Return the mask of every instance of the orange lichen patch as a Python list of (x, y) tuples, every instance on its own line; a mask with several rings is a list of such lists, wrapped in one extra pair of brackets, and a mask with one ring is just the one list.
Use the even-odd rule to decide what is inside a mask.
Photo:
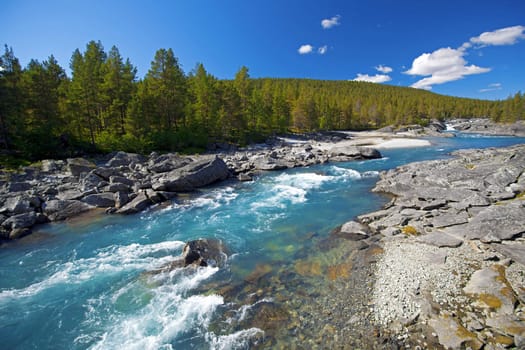
[(458, 323), (456, 323), (457, 327), (456, 332), (455, 332), (457, 337), (464, 340), (462, 344), (466, 348), (476, 349), (480, 349), (482, 347), (482, 343), (477, 339), (476, 334), (466, 329), (465, 327)]
[(384, 249), (379, 246), (373, 246), (366, 252), (370, 255), (379, 255), (384, 253)]
[(515, 335), (521, 335), (525, 334), (525, 326), (511, 326), (506, 328), (503, 330), (510, 334)]
[(315, 261), (312, 261), (300, 260), (295, 263), (295, 269), (298, 274), (302, 276), (314, 276), (321, 275), (321, 266), (319, 262)]
[(511, 299), (515, 298), (515, 294), (511, 287), (507, 286), (504, 286), (500, 291), (501, 294), (506, 297), (510, 299)]
[(330, 281), (334, 281), (339, 278), (348, 278), (350, 275), (352, 264), (350, 263), (344, 263), (342, 264), (334, 265), (328, 267), (328, 278)]
[(409, 225), (402, 227), (402, 233), (408, 236), (415, 236), (419, 235), (419, 233), (415, 227)]
[(456, 324), (457, 326), (456, 332), (455, 332), (458, 337), (466, 339), (469, 338), (476, 338), (476, 335), (472, 332), (466, 329), (466, 328), (459, 324)]
[(488, 339), (488, 342), (494, 344), (501, 344), (506, 346), (510, 346), (514, 344), (514, 339), (505, 335), (497, 334), (493, 337)]
[(468, 347), (475, 350), (480, 349), (483, 345), (477, 338), (476, 334), (468, 330), (458, 322), (457, 318), (453, 317), (446, 313), (436, 318), (432, 318), (427, 322), (433, 328), (437, 335), (440, 343), (446, 348), (461, 349)]
[(489, 308), (494, 309), (498, 309), (502, 306), (502, 302), (499, 298), (494, 295), (485, 293), (483, 293), (478, 295), (478, 297), (479, 301), (486, 305)]
[(465, 166), (466, 169), (471, 170), (475, 169), (476, 167), (476, 165), (471, 163), (467, 164)]

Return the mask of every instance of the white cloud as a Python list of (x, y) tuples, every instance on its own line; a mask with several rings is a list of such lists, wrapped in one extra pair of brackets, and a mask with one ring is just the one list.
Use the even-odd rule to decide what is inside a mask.
[[(426, 76), (410, 86), (430, 90), (432, 85), (441, 84), (461, 79), (467, 75), (482, 74), (490, 71), (490, 68), (485, 68), (474, 65), (468, 65), (464, 57), (469, 49), (484, 46), (492, 45), (497, 46), (514, 44), (521, 39), (525, 39), (525, 26), (516, 26), (508, 27), (489, 32), (485, 32), (478, 36), (472, 38), (467, 42), (463, 43), (459, 48), (453, 49), (449, 47), (445, 48), (441, 48), (431, 53), (423, 53), (413, 61), (411, 68), (403, 73), (411, 75)], [(479, 90), (490, 91), (499, 87), (489, 87), (490, 88)], [(482, 56), (481, 51), (478, 56)]]
[(477, 37), (470, 38), (470, 42), (475, 44), (486, 45), (512, 45), (516, 43), (519, 39), (525, 39), (525, 26), (516, 26), (508, 27), (489, 32), (485, 32)]
[(430, 90), (432, 85), (441, 84), (461, 79), (465, 76), (469, 75), (485, 73), (490, 71), (490, 68), (484, 68), (473, 65), (467, 65), (466, 60), (462, 57), (467, 53), (463, 46), (458, 49), (453, 49), (449, 47), (439, 49), (431, 53), (425, 53), (414, 59), (411, 68), (404, 73), (411, 75), (430, 76), (422, 79), (411, 85), (412, 87)]
[(324, 29), (328, 29), (338, 25), (340, 25), (340, 23), (339, 21), (341, 17), (340, 15), (337, 15), (329, 19), (323, 19), (321, 22), (321, 24)]
[(380, 66), (376, 66), (375, 69), (380, 72), (383, 73), (387, 74), (392, 72), (393, 70), (392, 68), (387, 66), (379, 65)]
[(323, 46), (318, 48), (318, 52), (320, 55), (324, 55), (327, 51), (328, 49), (327, 45), (325, 45)]
[(307, 44), (305, 45), (301, 45), (299, 49), (298, 48), (298, 53), (302, 55), (311, 53), (313, 51), (314, 47), (311, 45)]
[(487, 92), (501, 90), (502, 88), (502, 84), (500, 83), (493, 83), (488, 85), (488, 88), (480, 89), (479, 92), (484, 93), (482, 92)]
[(391, 77), (387, 75), (383, 74), (377, 74), (373, 76), (371, 76), (367, 74), (362, 74), (358, 73), (356, 78), (353, 79), (353, 81), (359, 81), (377, 83), (382, 83), (387, 82), (391, 80)]

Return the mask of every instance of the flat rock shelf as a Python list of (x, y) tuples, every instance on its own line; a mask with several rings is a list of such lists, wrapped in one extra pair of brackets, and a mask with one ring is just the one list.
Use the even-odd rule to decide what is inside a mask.
[(360, 216), (358, 221), (368, 226), (371, 232), (382, 235), (381, 246), (384, 251), (375, 265), (375, 282), (372, 301), (374, 321), (390, 331), (407, 346), (426, 348), (460, 349), (469, 348), (476, 349), (523, 348), (525, 344), (525, 271), (524, 261), (525, 241), (525, 145), (519, 145), (501, 149), (472, 150), (456, 151), (453, 159), (412, 163), (383, 173), (374, 190), (394, 197), (383, 210)]

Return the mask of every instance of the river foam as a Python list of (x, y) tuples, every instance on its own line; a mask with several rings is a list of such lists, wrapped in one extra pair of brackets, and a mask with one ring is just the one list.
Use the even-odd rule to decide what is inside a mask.
[(175, 255), (179, 255), (181, 250), (185, 243), (180, 241), (167, 241), (158, 243), (146, 245), (141, 245), (136, 243), (125, 246), (112, 246), (102, 249), (93, 258), (85, 258), (75, 259), (62, 263), (58, 262), (54, 262), (54, 266), (55, 272), (46, 278), (21, 289), (11, 289), (0, 291), (0, 303), (4, 300), (22, 298), (35, 296), (45, 290), (62, 285), (80, 284), (89, 281), (100, 276), (106, 276), (120, 273), (124, 271), (135, 270), (149, 270), (157, 268), (175, 259)]

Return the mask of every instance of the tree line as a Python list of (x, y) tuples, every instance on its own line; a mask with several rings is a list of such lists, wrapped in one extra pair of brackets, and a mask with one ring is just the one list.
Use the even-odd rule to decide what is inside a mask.
[(489, 117), (497, 121), (508, 122), (525, 119), (525, 95), (520, 93), (501, 101), (491, 101), (445, 96), (417, 89), (351, 81), (327, 81), (303, 79), (251, 79), (247, 67), (241, 67), (232, 80), (216, 79), (200, 62), (190, 73), (185, 73), (172, 49), (158, 49), (147, 73), (141, 80), (137, 76), (137, 70), (129, 59), (124, 59), (115, 45), (106, 53), (101, 42), (90, 41), (83, 52), (78, 49), (73, 52), (70, 62), (70, 77), (52, 55), (42, 63), (32, 59), (24, 69), (8, 45), (0, 59), (0, 153), (28, 159), (58, 158), (83, 153), (121, 150), (144, 153), (154, 150), (192, 152), (206, 149), (210, 144), (225, 143), (243, 144), (260, 141), (271, 135), (288, 132), (304, 132), (324, 130), (370, 129), (391, 125), (425, 124), (434, 119), (474, 117)]

